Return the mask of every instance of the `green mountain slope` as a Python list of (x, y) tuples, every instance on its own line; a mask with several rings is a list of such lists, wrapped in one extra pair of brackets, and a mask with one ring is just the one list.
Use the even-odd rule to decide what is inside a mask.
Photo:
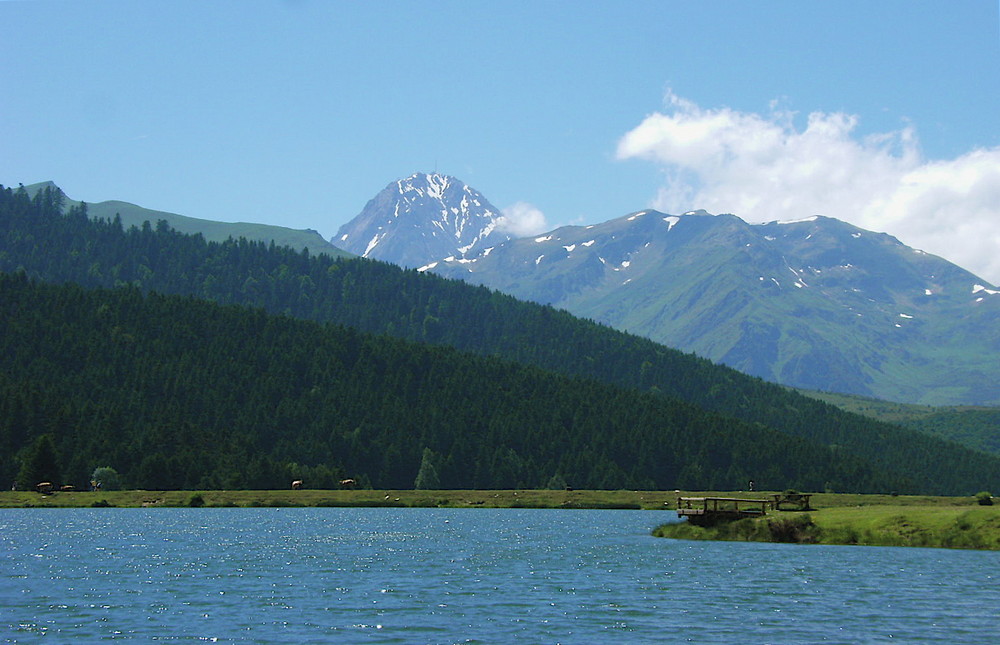
[[(963, 452), (953, 445), (855, 415), (706, 361), (536, 304), (522, 302), (486, 289), (366, 260), (341, 260), (245, 241), (214, 243), (172, 231), (166, 226), (126, 230), (112, 222), (96, 222), (76, 208), (63, 216), (56, 191), (45, 191), (31, 200), (24, 191), (0, 190), (0, 271), (23, 272), (34, 279), (55, 282), (76, 282), (87, 287), (132, 285), (146, 291), (191, 295), (227, 303), (245, 304), (300, 318), (337, 322), (367, 331), (453, 347), (688, 402), (695, 406), (862, 460), (882, 472), (935, 473), (900, 486), (899, 491), (982, 491), (982, 473), (990, 470), (974, 453)], [(763, 449), (784, 450), (779, 441)]]
[(857, 396), (802, 390), (802, 394), (829, 403), (849, 412), (863, 415), (955, 442), (973, 449), (1000, 456), (1000, 407), (952, 406), (939, 407), (897, 403)]
[(751, 225), (732, 215), (712, 216), (701, 211), (674, 216), (649, 210), (588, 227), (564, 227), (538, 237), (505, 242), (474, 261), (438, 262), (430, 269), (439, 274), (494, 288), (521, 298), (551, 305), (723, 363), (765, 379), (802, 388), (842, 392), (924, 404), (1000, 404), (1000, 290), (943, 259), (911, 249), (890, 236), (869, 232), (831, 218), (814, 217), (797, 222)]
[(26, 452), (44, 435), (54, 440), (63, 482), (84, 485), (94, 467), (110, 465), (139, 488), (284, 488), (292, 478), (306, 478), (313, 487), (336, 487), (339, 477), (350, 476), (380, 488), (411, 488), (427, 448), (443, 488), (542, 488), (554, 475), (585, 488), (735, 488), (755, 477), (762, 487), (815, 489), (827, 485), (846, 490), (879, 490), (907, 486), (913, 473), (887, 471), (835, 450), (707, 413), (682, 402), (439, 347), (423, 345), (181, 297), (143, 296), (137, 289), (87, 290), (71, 285), (38, 285), (21, 277), (0, 277), (0, 387), (0, 477), (16, 477), (16, 451)]
[[(351, 254), (330, 244), (315, 230), (299, 230), (273, 225), (241, 222), (229, 223), (207, 220), (144, 208), (127, 202), (112, 200), (87, 205), (88, 214), (93, 218), (112, 220), (119, 216), (124, 229), (133, 226), (141, 228), (146, 221), (155, 226), (158, 221), (166, 221), (171, 228), (179, 232), (190, 234), (200, 234), (208, 241), (222, 242), (229, 238), (237, 239), (241, 238), (284, 246), (299, 250), (308, 248), (311, 253), (323, 253), (336, 257), (349, 257)], [(52, 181), (24, 186), (30, 196), (46, 188), (54, 189), (58, 188)], [(66, 209), (83, 203), (65, 197), (63, 202)]]

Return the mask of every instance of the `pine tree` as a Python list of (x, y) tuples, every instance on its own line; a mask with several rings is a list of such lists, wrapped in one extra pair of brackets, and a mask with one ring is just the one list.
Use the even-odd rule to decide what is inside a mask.
[(424, 448), (420, 467), (414, 484), (414, 488), (420, 490), (433, 490), (440, 489), (440, 479), (434, 463), (436, 461), (434, 453), (428, 448)]
[(61, 482), (61, 475), (54, 443), (50, 435), (46, 434), (40, 436), (32, 443), (24, 457), (17, 479), (18, 486), (24, 489), (34, 487), (37, 483), (48, 482), (57, 485)]

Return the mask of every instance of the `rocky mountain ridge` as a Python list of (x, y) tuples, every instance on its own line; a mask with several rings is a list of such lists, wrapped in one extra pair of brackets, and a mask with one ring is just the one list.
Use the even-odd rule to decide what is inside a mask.
[(524, 299), (545, 303), (715, 360), (756, 376), (792, 386), (932, 404), (1000, 403), (1000, 370), (995, 359), (1000, 346), (1000, 292), (982, 279), (938, 257), (905, 246), (890, 235), (870, 232), (832, 218), (812, 217), (796, 221), (751, 225), (732, 215), (711, 216), (702, 210), (673, 216), (648, 209), (592, 227), (564, 227), (534, 238), (510, 241), (469, 262), (439, 262), (432, 270), (442, 275), (492, 287)]
[[(369, 245), (368, 256), (494, 288), (522, 299), (553, 305), (571, 312), (731, 366), (752, 375), (791, 386), (935, 405), (1000, 404), (1000, 324), (1000, 291), (986, 281), (941, 258), (909, 247), (890, 235), (868, 231), (832, 218), (817, 216), (793, 221), (750, 224), (734, 215), (691, 211), (677, 216), (646, 209), (594, 225), (562, 227), (534, 237), (516, 239), (496, 234), (497, 214), (475, 230), (477, 234), (464, 239), (444, 234), (443, 216), (461, 209), (452, 196), (474, 193), (465, 185), (450, 195), (441, 189), (433, 194), (433, 207), (400, 212), (392, 184), (362, 212), (369, 227), (361, 238)], [(370, 222), (391, 222), (392, 226), (371, 230)], [(341, 231), (359, 230), (361, 222), (346, 224)], [(441, 243), (433, 247), (423, 241), (430, 237)], [(406, 236), (395, 232), (403, 229), (420, 233)], [(416, 187), (426, 180), (415, 174)], [(394, 245), (382, 244), (394, 235)]]
[(511, 236), (501, 231), (502, 214), (479, 193), (456, 178), (441, 174), (417, 173), (406, 178), (392, 182), (376, 195), (355, 218), (340, 228), (331, 243), (363, 257), (391, 262), (409, 268), (421, 267), (432, 261), (447, 258), (458, 260), (478, 254), (483, 248), (509, 240)]

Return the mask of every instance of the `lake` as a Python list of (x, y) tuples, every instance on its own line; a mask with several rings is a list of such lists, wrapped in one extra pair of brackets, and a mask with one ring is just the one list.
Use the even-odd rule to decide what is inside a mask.
[(656, 642), (737, 643), (1000, 643), (1000, 553), (931, 549), (814, 546), (676, 541), (650, 537), (653, 527), (675, 519), (672, 511), (261, 508), (252, 509), (0, 509), (0, 635), (8, 642), (84, 642), (101, 640), (187, 642), (321, 643), (633, 643)]

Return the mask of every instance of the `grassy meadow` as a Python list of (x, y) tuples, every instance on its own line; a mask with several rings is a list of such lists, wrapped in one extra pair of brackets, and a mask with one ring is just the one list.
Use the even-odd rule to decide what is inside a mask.
[(934, 547), (1000, 550), (1000, 506), (980, 506), (974, 498), (948, 498), (868, 496), (825, 496), (815, 495), (812, 502), (813, 510), (805, 512), (770, 512), (762, 518), (751, 518), (709, 527), (697, 527), (686, 522), (660, 526), (653, 533), (657, 536), (677, 539), (785, 542), (809, 544)]
[(69, 508), (74, 507), (179, 507), (196, 506), (219, 507), (413, 507), (480, 508), (570, 508), (663, 509), (674, 506), (678, 493), (657, 491), (592, 491), (504, 490), (303, 490), (183, 491), (136, 491), (60, 492), (44, 495), (31, 491), (16, 491), (0, 492), (0, 508), (23, 507)]

